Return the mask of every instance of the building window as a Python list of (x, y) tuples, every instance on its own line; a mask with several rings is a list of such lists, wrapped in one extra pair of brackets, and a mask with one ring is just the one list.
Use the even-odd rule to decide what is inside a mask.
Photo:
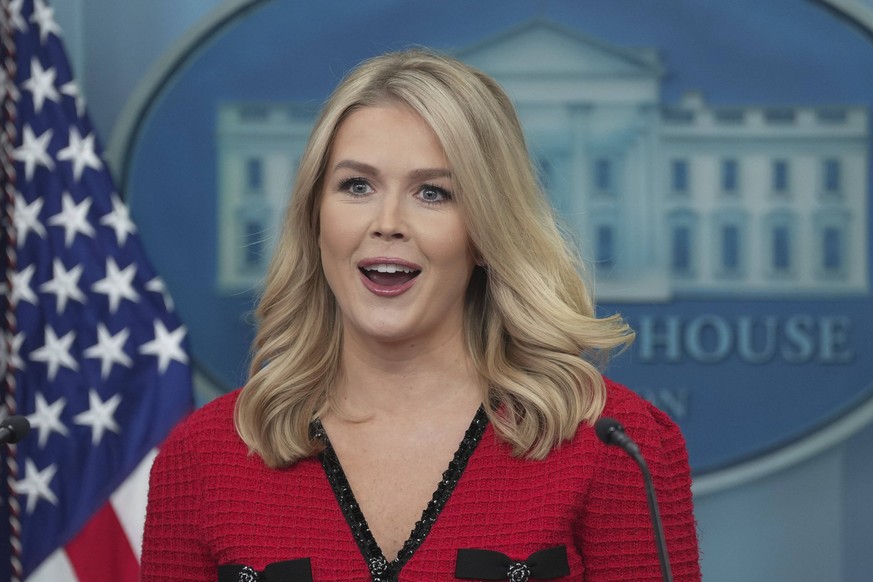
[(612, 160), (602, 158), (596, 160), (594, 164), (594, 181), (595, 191), (599, 193), (611, 193), (613, 190), (613, 169)]
[(247, 191), (257, 193), (262, 192), (264, 184), (263, 167), (263, 162), (261, 158), (249, 158), (246, 160), (245, 173), (245, 182)]
[(798, 114), (795, 110), (788, 108), (771, 108), (764, 111), (764, 119), (769, 124), (785, 125), (794, 123)]
[(263, 223), (255, 219), (249, 219), (243, 223), (243, 247), (241, 257), (241, 269), (243, 273), (248, 273), (259, 272), (263, 266), (264, 257), (265, 229)]
[(613, 227), (608, 225), (599, 225), (596, 231), (596, 260), (598, 268), (610, 268), (614, 266), (615, 258), (615, 231)]
[(261, 224), (255, 221), (248, 221), (245, 226), (245, 243), (244, 260), (246, 269), (249, 270), (257, 268), (261, 265), (263, 254), (263, 242), (264, 230)]
[(721, 168), (721, 180), (722, 192), (733, 195), (738, 193), (739, 189), (739, 165), (737, 159), (727, 159), (722, 161)]
[(788, 272), (791, 268), (791, 234), (788, 225), (777, 225), (772, 230), (772, 243), (771, 266), (774, 273), (783, 273)]
[(772, 162), (772, 177), (771, 184), (773, 192), (780, 195), (788, 194), (790, 186), (789, 177), (789, 166), (786, 160), (779, 159)]
[(823, 279), (841, 279), (847, 277), (850, 271), (850, 223), (852, 216), (848, 210), (832, 210), (821, 211), (814, 217), (817, 254), (815, 261), (817, 275)]
[(822, 123), (831, 124), (845, 124), (848, 119), (848, 110), (841, 108), (823, 108), (817, 110), (816, 113), (817, 120)]
[(824, 227), (822, 234), (822, 267), (825, 273), (839, 273), (843, 271), (844, 267), (844, 248), (843, 233), (840, 228), (834, 226)]
[(266, 122), (269, 118), (269, 109), (267, 106), (254, 104), (240, 106), (238, 110), (241, 121), (242, 120), (248, 122)]
[(781, 280), (791, 277), (794, 273), (798, 259), (795, 240), (796, 236), (795, 228), (797, 220), (793, 212), (786, 210), (779, 210), (766, 216), (764, 222), (764, 255), (763, 260), (766, 274)]
[(696, 245), (698, 218), (695, 213), (688, 210), (678, 210), (671, 213), (668, 217), (667, 231), (669, 238), (667, 242), (669, 267), (671, 275), (684, 280), (692, 278), (695, 274), (697, 258), (697, 251)]
[(728, 272), (732, 271), (736, 271), (739, 266), (739, 231), (737, 227), (733, 225), (727, 225), (722, 228), (721, 261), (721, 265), (724, 271)]
[(743, 123), (745, 118), (745, 112), (741, 109), (716, 109), (714, 112), (714, 119), (720, 124), (739, 125)]
[(672, 192), (685, 195), (689, 193), (689, 181), (690, 175), (688, 161), (683, 159), (678, 159), (671, 162), (671, 174), (670, 181)]
[(671, 250), (670, 254), (671, 268), (672, 272), (677, 275), (685, 275), (690, 274), (692, 267), (692, 237), (691, 228), (686, 225), (677, 225), (672, 228), (671, 235)]
[(842, 169), (840, 160), (831, 158), (824, 160), (822, 164), (823, 178), (822, 186), (826, 195), (839, 195), (842, 187)]
[(695, 112), (689, 109), (675, 108), (665, 108), (662, 112), (662, 119), (666, 122), (672, 125), (690, 125), (694, 123), (695, 117)]
[(721, 258), (720, 263), (721, 269), (724, 274), (735, 274), (739, 272), (741, 265), (741, 247), (740, 228), (736, 225), (729, 224), (722, 227), (721, 232)]

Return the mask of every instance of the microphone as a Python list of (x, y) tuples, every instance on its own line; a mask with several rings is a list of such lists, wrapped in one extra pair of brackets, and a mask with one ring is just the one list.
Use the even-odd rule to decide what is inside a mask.
[(623, 426), (614, 418), (602, 417), (595, 422), (594, 428), (596, 435), (604, 444), (619, 447), (627, 453), (638, 465), (643, 475), (651, 521), (654, 529), (655, 539), (663, 582), (673, 582), (673, 578), (668, 555), (662, 523), (659, 512), (654, 487), (648, 467), (642, 455), (638, 446), (626, 433)]
[(5, 418), (0, 423), (0, 444), (13, 444), (18, 442), (27, 435), (30, 429), (30, 424), (26, 417), (16, 415)]

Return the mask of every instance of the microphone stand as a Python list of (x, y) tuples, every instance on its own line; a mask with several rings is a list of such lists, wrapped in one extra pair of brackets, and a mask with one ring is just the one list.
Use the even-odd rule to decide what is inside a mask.
[(673, 582), (673, 580), (661, 517), (659, 511), (655, 491), (650, 473), (646, 463), (641, 454), (632, 454), (628, 451), (629, 454), (637, 464), (642, 472), (645, 484), (648, 505), (654, 530), (655, 538), (663, 582)]
[(637, 444), (625, 433), (622, 425), (612, 418), (601, 418), (595, 424), (595, 431), (599, 439), (606, 444), (617, 446), (627, 453), (636, 463), (641, 471), (644, 481), (650, 517), (652, 522), (660, 567), (663, 582), (673, 582), (673, 578), (662, 524), (653, 483), (650, 472)]

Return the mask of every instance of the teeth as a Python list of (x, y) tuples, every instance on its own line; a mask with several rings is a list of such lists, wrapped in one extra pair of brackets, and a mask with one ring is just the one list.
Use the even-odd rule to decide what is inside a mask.
[(411, 273), (415, 270), (399, 265), (395, 264), (376, 264), (365, 267), (365, 270), (370, 271), (377, 271), (381, 273), (394, 273), (398, 272), (407, 273)]

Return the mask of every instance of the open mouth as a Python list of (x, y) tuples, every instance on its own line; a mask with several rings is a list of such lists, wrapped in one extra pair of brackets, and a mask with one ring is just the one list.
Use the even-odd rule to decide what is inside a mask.
[(401, 265), (388, 263), (381, 263), (358, 268), (366, 278), (381, 287), (396, 287), (404, 285), (419, 275), (421, 271)]

